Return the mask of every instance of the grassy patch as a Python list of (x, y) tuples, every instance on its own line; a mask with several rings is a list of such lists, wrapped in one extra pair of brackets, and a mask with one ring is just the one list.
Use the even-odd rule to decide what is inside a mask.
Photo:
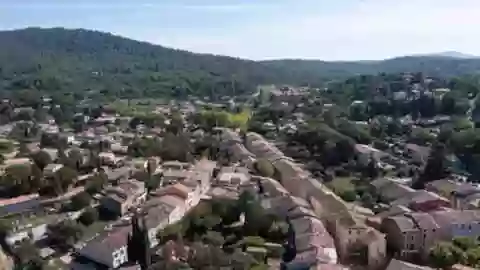
[(139, 116), (144, 115), (150, 113), (154, 110), (156, 106), (156, 102), (154, 102), (150, 100), (131, 100), (129, 105), (127, 101), (123, 100), (119, 100), (112, 103), (107, 106), (117, 111), (120, 115), (127, 116)]
[(338, 178), (334, 178), (331, 182), (327, 183), (327, 187), (328, 187), (334, 192), (337, 194), (341, 194), (345, 192), (353, 191), (354, 193), (355, 189), (355, 185), (352, 182), (352, 178), (350, 177), (336, 177)]

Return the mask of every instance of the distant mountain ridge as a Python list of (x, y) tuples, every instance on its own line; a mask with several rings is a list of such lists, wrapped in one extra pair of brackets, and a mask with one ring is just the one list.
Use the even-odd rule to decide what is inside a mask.
[(258, 84), (285, 84), (317, 86), (332, 78), (344, 77), (359, 74), (368, 74), (408, 72), (424, 72), (429, 75), (438, 76), (454, 76), (480, 72), (480, 59), (460, 57), (458, 53), (446, 53), (423, 56), (408, 56), (378, 61), (333, 61), (284, 59), (267, 61), (255, 61), (219, 55), (193, 53), (138, 41), (102, 32), (82, 29), (45, 28), (28, 28), (14, 31), (0, 31), (0, 92), (25, 89), (37, 89), (43, 91), (53, 91), (82, 92), (88, 89), (101, 91), (104, 96), (109, 94), (124, 98), (129, 97), (165, 95), (173, 96), (198, 95), (237, 95), (253, 91)]
[(464, 53), (455, 51), (446, 51), (444, 52), (435, 53), (425, 54), (412, 55), (410, 56), (417, 57), (445, 57), (463, 59), (476, 59), (480, 58), (480, 57), (475, 55), (469, 54)]

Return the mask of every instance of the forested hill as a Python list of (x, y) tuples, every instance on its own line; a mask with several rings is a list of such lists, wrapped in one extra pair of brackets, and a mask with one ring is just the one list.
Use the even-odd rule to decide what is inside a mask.
[(270, 68), (256, 62), (220, 56), (197, 54), (167, 48), (94, 31), (82, 30), (68, 30), (59, 28), (49, 29), (30, 28), (22, 30), (0, 32), (0, 75), (3, 80), (3, 89), (14, 89), (35, 88), (48, 91), (67, 89), (74, 91), (90, 89), (127, 96), (166, 94), (172, 92), (178, 93), (209, 94), (212, 90), (219, 94), (230, 90), (233, 74), (237, 83), (237, 91), (242, 92), (258, 83), (282, 81), (284, 77), (286, 82), (298, 80), (292, 76), (285, 78), (285, 73), (274, 68)]
[(51, 92), (60, 91), (83, 93), (90, 89), (104, 96), (125, 97), (172, 95), (176, 96), (195, 95), (215, 95), (232, 94), (234, 85), (236, 94), (252, 91), (257, 84), (267, 83), (305, 85), (319, 85), (323, 79), (354, 74), (369, 74), (382, 72), (421, 71), (434, 75), (457, 75), (477, 72), (480, 68), (480, 60), (472, 59), (459, 59), (440, 57), (409, 57), (373, 62), (333, 62), (298, 60), (283, 60), (258, 62), (223, 56), (193, 53), (163, 47), (95, 31), (82, 30), (28, 28), (28, 29), (0, 32), (0, 91), (7, 94), (9, 90), (34, 89)]
[(476, 58), (469, 59), (439, 56), (407, 56), (379, 61), (360, 61), (350, 62), (346, 61), (330, 62), (315, 60), (279, 60), (267, 61), (261, 62), (271, 67), (282, 69), (292, 69), (299, 73), (303, 72), (312, 74), (313, 72), (318, 75), (329, 78), (343, 76), (348, 76), (361, 74), (370, 75), (381, 73), (419, 72), (423, 72), (431, 76), (446, 77), (456, 76), (476, 73), (480, 72), (480, 59)]

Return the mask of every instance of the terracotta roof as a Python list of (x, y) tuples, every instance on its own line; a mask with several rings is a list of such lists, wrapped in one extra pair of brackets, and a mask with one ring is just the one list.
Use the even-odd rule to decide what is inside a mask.
[[(261, 182), (265, 190), (269, 195), (273, 197), (278, 196), (284, 194), (288, 194), (289, 192), (277, 181), (271, 178), (262, 177), (261, 179), (260, 177), (260, 184)], [(252, 181), (255, 181), (253, 178)]]
[(369, 244), (375, 242), (379, 240), (384, 240), (385, 238), (385, 234), (382, 233), (375, 229), (371, 229), (366, 233), (365, 233), (361, 236), (359, 240), (364, 244), (368, 245)]
[(130, 167), (126, 166), (111, 170), (105, 170), (105, 172), (109, 180), (111, 181), (120, 179), (122, 177), (128, 177), (130, 174), (132, 170)]
[(177, 196), (173, 195), (163, 195), (165, 196), (158, 197), (158, 200), (168, 205), (175, 207), (183, 206), (185, 203), (185, 201), (181, 198)]
[(399, 230), (403, 232), (406, 231), (416, 230), (416, 226), (414, 222), (409, 218), (404, 216), (393, 216), (395, 217), (390, 217), (386, 219), (394, 222), (399, 229)]
[(426, 213), (409, 213), (408, 216), (410, 216), (419, 228), (423, 230), (428, 230), (435, 229), (439, 228), (438, 224), (435, 221), (435, 220), (430, 214)]
[(313, 217), (302, 217), (290, 221), (293, 227), (295, 234), (298, 235), (313, 233), (314, 234), (323, 234), (327, 233), (323, 223), (320, 220)]
[(418, 190), (413, 193), (408, 193), (406, 196), (396, 200), (391, 204), (394, 205), (410, 205), (416, 203), (418, 204), (430, 201), (440, 201), (449, 202), (449, 200), (432, 192), (431, 192), (424, 190)]
[(430, 213), (433, 217), (437, 224), (441, 227), (447, 227), (453, 224), (467, 223), (474, 222), (478, 222), (480, 219), (480, 210), (452, 210), (450, 211), (438, 211)]
[(110, 231), (103, 233), (87, 243), (78, 253), (83, 256), (97, 262), (111, 267), (113, 260), (112, 254), (114, 251), (127, 246), (128, 241), (128, 237), (131, 232), (131, 225), (126, 225), (128, 226), (115, 227)]
[(115, 200), (121, 202), (125, 201), (128, 197), (145, 192), (145, 189), (144, 184), (145, 183), (134, 180), (128, 180), (130, 181), (125, 181), (121, 182), (116, 186), (112, 186), (105, 189), (106, 196), (110, 197)]
[(421, 266), (403, 261), (392, 259), (386, 269), (387, 270), (432, 270), (434, 269), (429, 267), (423, 266)]
[(162, 163), (162, 167), (166, 169), (179, 170), (184, 169), (191, 165), (188, 163), (184, 163), (177, 161), (166, 161)]
[(412, 212), (409, 208), (403, 205), (393, 205), (387, 210), (376, 215), (375, 216), (375, 217), (384, 218), (401, 214)]
[(146, 228), (150, 229), (151, 228), (156, 228), (159, 224), (168, 219), (170, 214), (175, 208), (175, 207), (165, 203), (161, 200), (153, 199), (146, 202), (149, 204), (144, 205), (143, 212), (145, 215)]
[(167, 192), (170, 190), (174, 190), (178, 192), (183, 199), (187, 199), (188, 195), (188, 194), (192, 192), (192, 189), (185, 185), (180, 183), (179, 183), (165, 187), (165, 191)]
[(298, 236), (295, 237), (295, 245), (297, 252), (302, 252), (307, 251), (313, 248), (323, 249), (326, 248), (335, 248), (334, 240), (332, 238), (329, 234), (325, 232), (326, 233), (320, 234), (305, 234)]
[(309, 216), (312, 217), (316, 217), (316, 214), (309, 208), (301, 207), (297, 207), (288, 211), (287, 216), (292, 219)]
[(416, 192), (415, 190), (405, 185), (399, 183), (393, 182), (389, 183), (384, 186), (380, 187), (377, 191), (380, 195), (382, 197), (387, 200), (396, 200), (409, 195), (410, 194)]

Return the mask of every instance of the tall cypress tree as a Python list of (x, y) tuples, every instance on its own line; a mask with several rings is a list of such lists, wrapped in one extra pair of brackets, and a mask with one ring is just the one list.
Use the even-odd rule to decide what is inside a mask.
[(146, 270), (150, 267), (151, 263), (150, 243), (148, 237), (148, 231), (145, 227), (145, 218), (139, 216), (137, 212), (132, 219), (132, 232), (129, 237), (128, 244), (128, 256), (130, 261), (139, 263), (142, 270)]

